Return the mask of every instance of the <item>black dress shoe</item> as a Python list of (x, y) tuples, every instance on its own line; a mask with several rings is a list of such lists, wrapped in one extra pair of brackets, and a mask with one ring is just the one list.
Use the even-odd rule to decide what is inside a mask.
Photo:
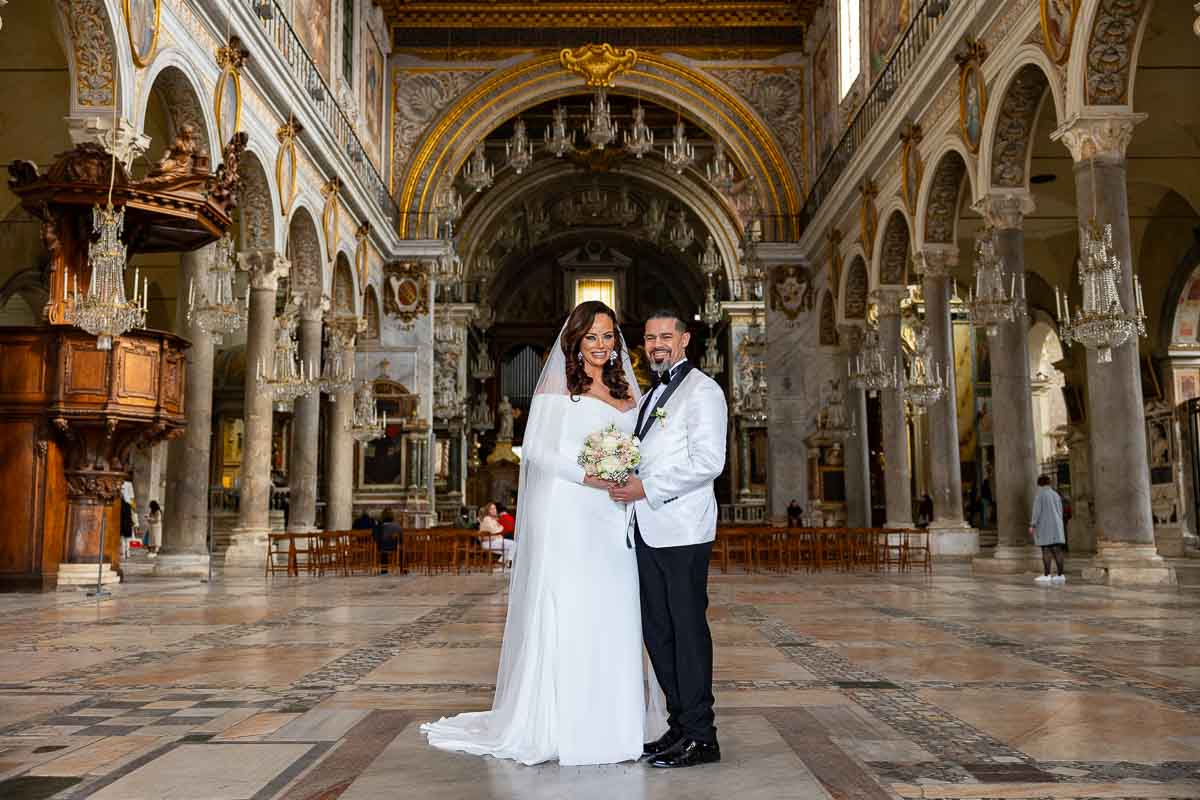
[(652, 742), (645, 743), (643, 747), (643, 757), (651, 757), (656, 756), (666, 751), (675, 745), (683, 736), (682, 732), (676, 729), (669, 729), (666, 733), (658, 739)]
[(707, 743), (684, 737), (671, 748), (658, 755), (651, 758), (648, 762), (651, 767), (662, 768), (679, 768), (719, 762), (721, 758), (719, 745), (715, 742)]

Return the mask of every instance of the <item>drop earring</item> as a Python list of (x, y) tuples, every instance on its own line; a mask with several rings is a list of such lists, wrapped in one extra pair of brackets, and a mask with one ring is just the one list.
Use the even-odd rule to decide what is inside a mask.
[(577, 361), (580, 363), (584, 362), (583, 361), (583, 357), (582, 352), (578, 352), (577, 355)]
[(610, 364), (616, 364), (618, 357), (616, 350), (612, 351), (611, 350), (608, 360)]

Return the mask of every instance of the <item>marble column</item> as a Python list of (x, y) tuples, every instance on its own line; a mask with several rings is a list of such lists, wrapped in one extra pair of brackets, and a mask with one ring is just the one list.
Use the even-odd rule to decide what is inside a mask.
[[(354, 390), (352, 386), (337, 392), (330, 407), (326, 463), (326, 480), (327, 498), (325, 528), (329, 530), (346, 530), (351, 527), (353, 519), (353, 481), (355, 442), (348, 429), (353, 416)], [(342, 348), (343, 352), (343, 363), (352, 364), (354, 359), (353, 333), (334, 328), (331, 332), (329, 346)]]
[(869, 440), (867, 422), (866, 391), (851, 384), (849, 377), (849, 369), (862, 344), (862, 328), (857, 325), (844, 325), (839, 327), (839, 335), (845, 351), (846, 367), (843, 371), (842, 384), (845, 389), (844, 400), (848, 423), (851, 427), (844, 444), (844, 463), (847, 506), (847, 526), (852, 527), (870, 527), (872, 514), (870, 482)]
[[(886, 527), (911, 528), (913, 524), (911, 488), (912, 478), (905, 407), (901, 388), (891, 388), (881, 392), (881, 409), (885, 475)], [(880, 342), (886, 365), (891, 366), (901, 361), (901, 301), (908, 296), (907, 288), (900, 286), (886, 286), (876, 291), (876, 299), (878, 306)]]
[(739, 486), (739, 500), (746, 500), (751, 496), (750, 469), (750, 431), (744, 422), (739, 422), (739, 460), (738, 466)]
[(945, 391), (941, 399), (926, 411), (929, 448), (929, 463), (934, 515), (930, 528), (932, 534), (931, 545), (935, 554), (943, 556), (974, 556), (979, 550), (978, 533), (963, 520), (962, 489), (953, 327), (950, 303), (952, 292), (951, 270), (957, 265), (958, 253), (955, 245), (926, 245), (921, 253), (924, 266), (923, 289), (927, 343), (935, 363), (942, 367)]
[[(294, 406), (292, 441), (292, 458), (289, 471), (289, 483), (290, 497), (288, 531), (305, 532), (316, 530), (316, 514), (321, 392), (315, 388), (312, 392), (296, 400)], [(299, 357), (307, 371), (319, 372), (321, 361), (321, 344), (324, 314), (328, 309), (328, 298), (309, 294), (300, 299), (299, 330)]]
[(244, 415), (244, 437), (238, 521), (225, 554), (225, 567), (250, 567), (261, 569), (265, 561), (265, 549), (270, 528), (271, 456), (273, 420), (273, 398), (257, 384), (257, 370), (260, 363), (270, 366), (275, 342), (275, 312), (278, 281), (289, 273), (291, 262), (272, 251), (256, 251), (240, 254), (240, 267), (247, 272), (251, 288), (247, 327)]
[[(1117, 583), (1175, 583), (1174, 571), (1156, 552), (1151, 504), (1144, 407), (1141, 388), (1138, 340), (1133, 340), (1113, 350), (1111, 363), (1099, 363), (1093, 350), (1086, 353), (1087, 398), (1092, 470), (1091, 476), (1098, 547), (1092, 566), (1085, 570), (1085, 577)], [(1075, 164), (1076, 196), (1080, 226), (1087, 226), (1093, 219), (1099, 226), (1112, 225), (1113, 255), (1124, 265), (1117, 287), (1123, 307), (1129, 313), (1135, 308), (1125, 152), (1137, 124), (1146, 116), (1142, 114), (1121, 114), (1092, 118), (1076, 118), (1054, 134), (1070, 149)]]
[(209, 570), (208, 529), (210, 460), (212, 425), (213, 348), (212, 337), (189, 318), (187, 286), (194, 284), (199, 287), (206, 284), (209, 268), (216, 251), (214, 244), (182, 254), (176, 315), (176, 331), (192, 343), (187, 352), (185, 388), (186, 427), (182, 435), (169, 444), (166, 502), (162, 503), (164, 512), (162, 546), (155, 561), (155, 575), (179, 577), (207, 577)]
[[(975, 570), (996, 573), (1019, 573), (1041, 569), (1040, 560), (1028, 531), (1038, 474), (1029, 364), (1028, 319), (1023, 313), (1010, 322), (998, 325), (995, 335), (988, 334), (989, 355), (991, 363), (991, 394), (995, 464), (991, 479), (997, 514), (997, 544), (991, 557), (975, 559)], [(1024, 271), (1023, 217), (1033, 210), (1033, 200), (1027, 192), (996, 193), (983, 199), (976, 207), (993, 228), (996, 255), (1002, 262), (1006, 286), (1010, 276), (1017, 276), (1018, 288)], [(1022, 297), (1019, 301), (1023, 312), (1026, 300)]]

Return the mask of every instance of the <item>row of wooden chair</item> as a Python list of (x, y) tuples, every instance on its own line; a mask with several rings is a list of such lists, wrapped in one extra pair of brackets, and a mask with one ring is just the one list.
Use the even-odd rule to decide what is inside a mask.
[(867, 528), (783, 528), (760, 526), (720, 526), (713, 549), (713, 562), (725, 572), (740, 564), (747, 572), (794, 572), (802, 569), (809, 572), (831, 569), (842, 571), (865, 569), (876, 571), (894, 568), (905, 573), (917, 565), (928, 573), (932, 572), (932, 561), (927, 530), (917, 529)]
[(510, 566), (499, 551), (485, 549), (481, 543), (481, 535), (478, 531), (447, 527), (440, 527), (405, 532), (396, 565), (397, 571), (418, 572), (428, 575), (452, 572), (456, 574), (502, 571)]
[(380, 558), (378, 548), (370, 530), (357, 530), (300, 532), (273, 532), (268, 535), (265, 575), (269, 576), (281, 573), (297, 577), (302, 571), (307, 575), (321, 576), (330, 575), (378, 574), (380, 570)]

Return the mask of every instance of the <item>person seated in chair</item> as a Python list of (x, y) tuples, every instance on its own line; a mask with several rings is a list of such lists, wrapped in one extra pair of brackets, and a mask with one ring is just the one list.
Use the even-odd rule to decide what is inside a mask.
[(505, 539), (503, 535), (504, 529), (499, 519), (497, 503), (490, 503), (480, 508), (479, 517), (480, 546), (483, 550), (497, 553), (505, 564), (510, 560), (514, 542)]
[(394, 513), (389, 509), (383, 512), (381, 519), (382, 524), (379, 526), (376, 538), (380, 554), (384, 559), (385, 563), (390, 562), (388, 556), (392, 553), (401, 549), (402, 545), (402, 527), (395, 519)]
[(498, 514), (497, 519), (502, 528), (502, 535), (504, 539), (510, 542), (515, 541), (515, 527), (516, 523), (515, 518), (506, 505), (498, 502), (497, 507)]

